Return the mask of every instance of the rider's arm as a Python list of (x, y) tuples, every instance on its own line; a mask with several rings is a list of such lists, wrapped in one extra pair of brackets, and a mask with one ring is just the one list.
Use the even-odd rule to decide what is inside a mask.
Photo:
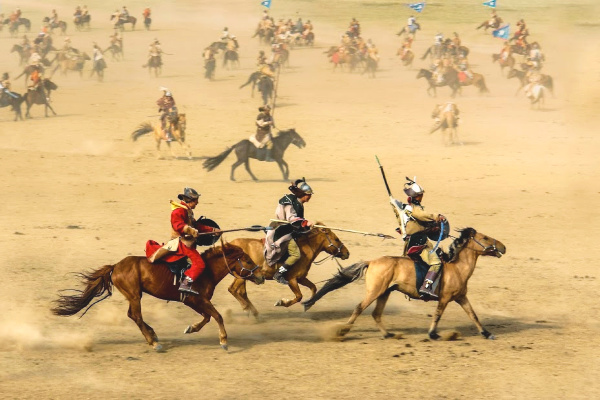
[(180, 236), (189, 235), (196, 237), (198, 234), (198, 230), (191, 226), (186, 223), (187, 210), (183, 208), (178, 208), (172, 211), (171, 218), (171, 223), (172, 227)]

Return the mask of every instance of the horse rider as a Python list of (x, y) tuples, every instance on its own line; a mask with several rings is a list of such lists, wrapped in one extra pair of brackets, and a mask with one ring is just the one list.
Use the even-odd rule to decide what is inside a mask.
[(443, 83), (444, 79), (444, 75), (445, 69), (442, 63), (442, 59), (437, 59), (434, 61), (433, 68), (433, 73), (432, 77), (435, 82), (435, 83), (439, 84)]
[(80, 6), (77, 6), (73, 15), (74, 15), (74, 23), (77, 24), (81, 20), (82, 14), (82, 10)]
[(4, 72), (0, 80), (0, 92), (4, 92), (8, 95), (14, 98), (18, 98), (18, 96), (14, 93), (10, 91), (11, 84), (8, 72)]
[(267, 58), (265, 54), (264, 50), (260, 50), (258, 55), (257, 58), (257, 66), (259, 67), (259, 71), (261, 69), (263, 65), (267, 64)]
[(412, 15), (407, 19), (407, 23), (406, 32), (408, 33), (412, 33), (417, 27), (416, 18)]
[(28, 86), (28, 90), (35, 91), (39, 91), (45, 98), (47, 102), (51, 102), (49, 98), (45, 91), (43, 83), (43, 73), (41, 65), (39, 64), (34, 66), (30, 75), (30, 79), (31, 83)]
[(30, 57), (28, 61), (28, 65), (33, 67), (36, 66), (41, 67), (41, 62), (42, 58), (38, 52), (34, 51)]
[(496, 23), (499, 18), (497, 15), (495, 8), (494, 10), (492, 10), (492, 11), (490, 19), (488, 23), (491, 27), (495, 27), (496, 25)]
[(366, 46), (367, 50), (367, 54), (369, 58), (373, 59), (376, 62), (380, 61), (379, 60), (378, 50), (374, 43), (371, 42), (371, 39), (369, 39)]
[(271, 107), (267, 104), (258, 109), (260, 113), (256, 116), (255, 124), (257, 128), (254, 137), (255, 141), (258, 145), (257, 148), (266, 148), (265, 161), (272, 162), (272, 150), (273, 146), (271, 129), (274, 125), (274, 121), (271, 112)]
[(71, 41), (70, 37), (68, 37), (64, 39), (64, 44), (62, 50), (63, 54), (69, 59), (74, 60), (78, 59), (79, 51), (71, 46)]
[(129, 19), (129, 12), (126, 6), (123, 6), (121, 11), (119, 14), (119, 18), (122, 22), (123, 23), (128, 21)]
[(434, 250), (434, 244), (427, 236), (428, 232), (435, 223), (440, 223), (445, 221), (445, 217), (440, 214), (427, 213), (421, 203), (423, 198), (424, 192), (423, 188), (417, 184), (416, 180), (409, 180), (405, 185), (404, 191), (408, 197), (407, 204), (404, 209), (405, 216), (401, 219), (407, 236), (405, 238), (404, 255), (419, 255), (422, 261), (426, 263), (429, 267), (423, 284), (418, 292), (436, 299), (437, 297), (433, 290), (432, 286), (436, 279), (441, 267), (441, 260)]
[(437, 105), (437, 107), (432, 114), (432, 118), (434, 119), (436, 128), (441, 122), (441, 116), (443, 113), (450, 112), (454, 114), (455, 122), (456, 126), (458, 126), (460, 112), (458, 108), (455, 103), (451, 102), (447, 102), (446, 104)]
[(528, 59), (532, 67), (537, 70), (540, 70), (542, 66), (542, 62), (544, 58), (544, 57), (537, 43), (533, 43), (531, 47), (530, 53)]
[(230, 35), (228, 39), (226, 39), (226, 50), (236, 52), (239, 47), (239, 43), (238, 45), (237, 39), (235, 35)]
[(269, 266), (275, 265), (284, 254), (287, 245), (287, 250), (288, 256), (283, 265), (279, 267), (273, 277), (274, 280), (287, 286), (288, 282), (285, 278), (286, 273), (296, 262), (300, 260), (302, 254), (295, 239), (300, 235), (308, 231), (314, 224), (304, 218), (304, 204), (310, 200), (314, 192), (310, 186), (306, 182), (304, 178), (295, 181), (288, 188), (291, 193), (283, 196), (279, 201), (275, 212), (277, 220), (288, 221), (289, 224), (284, 225), (274, 222), (270, 225), (276, 229), (267, 232), (265, 242), (265, 260)]
[(469, 63), (467, 58), (462, 52), (458, 57), (457, 69), (465, 74), (468, 78), (468, 79), (472, 79), (473, 78), (473, 74), (471, 70), (470, 69)]
[(149, 63), (153, 56), (154, 57), (158, 57), (161, 61), (161, 65), (162, 63), (162, 57), (161, 57), (163, 52), (160, 43), (158, 39), (154, 39), (154, 40), (149, 47), (149, 51), (146, 65), (144, 65), (144, 67), (148, 66)]
[(224, 27), (223, 31), (221, 35), (221, 41), (226, 42), (230, 37), (231, 36), (229, 31), (228, 28), (229, 27)]
[(142, 15), (145, 18), (143, 19), (147, 19), (150, 18), (151, 14), (151, 10), (150, 7), (148, 7), (144, 9)]
[(410, 33), (408, 33), (404, 39), (402, 45), (401, 49), (402, 49), (401, 55), (401, 59), (404, 60), (406, 57), (408, 53), (412, 51), (411, 47), (414, 40), (414, 36)]
[(307, 20), (305, 24), (303, 26), (302, 32), (302, 36), (305, 40), (307, 36), (314, 28), (310, 20)]
[(512, 49), (509, 41), (505, 41), (502, 49), (500, 52), (500, 57), (504, 63), (505, 62), (506, 62), (508, 58), (512, 53)]
[(53, 9), (52, 12), (52, 14), (48, 22), (50, 26), (51, 27), (55, 27), (57, 26), (59, 21), (57, 13), (55, 9)]
[(88, 16), (89, 12), (88, 7), (87, 9), (87, 5), (84, 5), (82, 9), (82, 12), (81, 17), (83, 18), (87, 16)]
[(31, 44), (27, 36), (28, 35), (24, 35), (20, 44), (23, 50), (23, 52), (29, 52), (31, 48)]
[(106, 62), (105, 64), (103, 53), (99, 46), (98, 46), (96, 42), (94, 42), (93, 45), (93, 54), (92, 58), (93, 62), (93, 70), (95, 70), (99, 63), (103, 63), (105, 68), (106, 66)]
[(122, 49), (122, 37), (120, 37), (118, 32), (116, 31), (115, 30), (114, 34), (109, 36), (110, 40), (110, 45), (113, 46), (120, 47), (118, 48)]
[(200, 195), (195, 189), (186, 186), (182, 194), (177, 195), (180, 202), (170, 201), (171, 207), (171, 240), (148, 257), (149, 262), (154, 262), (166, 255), (170, 253), (187, 257), (191, 263), (191, 267), (184, 272), (185, 277), (181, 280), (180, 285), (178, 290), (185, 293), (198, 294), (192, 287), (192, 283), (199, 277), (205, 268), (205, 263), (196, 248), (196, 239), (200, 232), (214, 232), (219, 235), (220, 230), (215, 228), (199, 224), (194, 218), (193, 210), (196, 208)]
[(166, 87), (162, 87), (159, 89), (163, 91), (163, 96), (157, 100), (157, 104), (159, 108), (158, 111), (160, 114), (161, 128), (164, 134), (167, 141), (172, 141), (171, 124), (167, 119), (173, 120), (177, 118), (177, 110), (176, 103), (171, 93)]
[(14, 14), (15, 14), (16, 18), (16, 20), (19, 20), (21, 18), (22, 12), (20, 8), (18, 7), (17, 7)]

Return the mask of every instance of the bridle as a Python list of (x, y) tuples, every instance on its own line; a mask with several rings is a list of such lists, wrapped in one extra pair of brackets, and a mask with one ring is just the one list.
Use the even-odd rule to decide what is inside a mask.
[(328, 248), (332, 247), (335, 249), (335, 253), (331, 254), (330, 254), (322, 259), (317, 261), (313, 261), (314, 264), (319, 265), (331, 258), (332, 259), (336, 261), (341, 268), (341, 265), (337, 259), (338, 255), (340, 255), (344, 246), (343, 243), (339, 246), (336, 246), (330, 238), (327, 232), (321, 231), (325, 236), (329, 244), (326, 248)]
[(472, 236), (471, 238), (472, 240), (483, 248), (482, 253), (482, 254), (486, 254), (487, 253), (491, 250), (494, 254), (498, 252), (498, 250), (496, 246), (497, 242), (497, 241), (495, 238), (493, 244), (488, 246), (485, 246)]
[[(221, 247), (221, 250), (225, 264), (229, 272), (229, 274), (233, 276), (238, 279), (246, 279), (254, 275), (254, 271), (260, 267), (256, 264), (255, 267), (251, 269), (245, 268), (239, 257), (236, 262), (240, 264), (241, 274), (237, 274), (235, 271), (230, 268), (229, 264), (224, 252), (223, 247)], [(243, 276), (243, 271), (247, 271), (250, 273), (246, 276)]]

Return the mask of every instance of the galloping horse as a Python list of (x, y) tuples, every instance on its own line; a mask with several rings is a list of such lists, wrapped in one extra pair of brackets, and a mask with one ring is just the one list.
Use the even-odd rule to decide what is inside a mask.
[[(350, 252), (331, 229), (319, 228), (312, 228), (307, 234), (299, 236), (296, 240), (302, 256), (286, 274), (288, 285), (294, 294), (294, 299), (281, 299), (274, 305), (288, 307), (301, 301), (302, 294), (298, 285), (302, 285), (310, 289), (312, 297), (316, 292), (316, 286), (306, 277), (314, 261), (319, 254), (324, 251), (334, 257), (344, 260), (349, 258)], [(262, 266), (262, 273), (265, 279), (272, 280), (278, 264), (274, 267), (270, 267), (265, 263), (263, 249), (264, 245), (262, 239), (240, 238), (232, 241), (231, 243), (241, 247), (252, 259), (257, 265)], [(244, 280), (235, 279), (229, 288), (229, 292), (239, 301), (245, 311), (251, 312), (254, 317), (258, 318), (259, 313), (247, 296), (246, 284)], [(319, 221), (316, 225), (323, 225)]]
[[(249, 162), (249, 158), (254, 158), (264, 162), (264, 159), (259, 159), (257, 147), (248, 139), (244, 139), (224, 151), (220, 154), (214, 157), (208, 158), (203, 162), (203, 167), (209, 171), (211, 171), (215, 168), (235, 149), (237, 160), (231, 168), (230, 180), (235, 181), (234, 174), (235, 169), (243, 163), (247, 171), (255, 182), (258, 180), (250, 169)], [(273, 138), (272, 159), (276, 161), (283, 175), (283, 180), (287, 181), (289, 174), (289, 169), (288, 165), (283, 159), (284, 152), (291, 143), (300, 148), (306, 147), (306, 143), (298, 133), (293, 128), (284, 131), (280, 131), (278, 135)]]
[(444, 74), (444, 78), (441, 82), (437, 82), (433, 77), (433, 72), (429, 70), (425, 69), (420, 69), (416, 77), (418, 79), (424, 77), (430, 85), (427, 89), (427, 93), (431, 96), (431, 90), (433, 90), (433, 95), (437, 96), (436, 88), (443, 86), (448, 86), (452, 89), (451, 97), (454, 98), (457, 92), (460, 88), (460, 84), (457, 77), (456, 71), (452, 69), (454, 72), (454, 74), (448, 73)]
[(50, 104), (48, 100), (50, 97), (52, 91), (58, 89), (58, 86), (48, 78), (44, 78), (41, 83), (41, 84), (46, 92), (48, 98), (46, 98), (39, 88), (36, 90), (29, 90), (24, 96), (27, 107), (26, 112), (26, 118), (31, 118), (30, 113), (30, 109), (32, 105), (37, 104), (41, 105), (45, 105), (45, 117), (48, 117), (48, 109), (50, 109), (54, 115), (57, 115)]
[(397, 52), (397, 56), (401, 56), (401, 60), (404, 66), (408, 67), (412, 66), (412, 65), (414, 58), (414, 53), (411, 49), (407, 49), (406, 53), (403, 54), (403, 49), (399, 48)]
[[(60, 33), (61, 35), (65, 35), (67, 28), (67, 23), (63, 21), (58, 21), (48, 25), (49, 29), (52, 34), (54, 29), (58, 28), (60, 29)], [(46, 25), (47, 24), (49, 23), (50, 19), (49, 17), (44, 17), (43, 21)]]
[[(135, 30), (135, 27), (137, 20), (136, 18), (132, 16), (127, 16), (129, 17), (125, 20), (118, 18), (114, 25), (114, 29), (119, 29), (124, 32), (124, 26), (127, 22), (132, 24), (132, 31)], [(116, 14), (112, 14), (110, 19), (111, 21), (116, 18)]]
[(102, 82), (104, 77), (104, 71), (107, 67), (107, 65), (104, 59), (103, 58), (96, 61), (93, 66), (90, 75), (90, 79), (96, 72), (98, 79), (98, 81)]
[(21, 109), (21, 105), (24, 100), (23, 96), (19, 94), (12, 92), (12, 96), (3, 91), (0, 94), (0, 108), (2, 108), (10, 106), (15, 113), (15, 117), (14, 121), (17, 121), (19, 119), (23, 120), (22, 112)]
[[(529, 80), (526, 73), (528, 72), (516, 69), (511, 69), (507, 75), (507, 79), (515, 77), (520, 81), (520, 85), (516, 91), (515, 96), (529, 83)], [(553, 78), (549, 75), (541, 74), (539, 83), (549, 90), (554, 97), (553, 86)]]
[(30, 56), (29, 51), (24, 49), (23, 46), (22, 46), (18, 44), (14, 44), (10, 52), (10, 53), (17, 52), (20, 58), (19, 62), (19, 66), (26, 64)]
[[(374, 301), (378, 300), (372, 315), (377, 326), (385, 338), (394, 337), (382, 324), (381, 317), (390, 294), (394, 291), (399, 291), (414, 299), (421, 299), (418, 290), (420, 286), (419, 280), (424, 280), (424, 274), (418, 278), (414, 261), (407, 257), (385, 256), (366, 262), (360, 262), (341, 270), (322, 287), (311, 300), (303, 303), (306, 311), (327, 293), (365, 276), (366, 295), (363, 301), (357, 305), (352, 315), (345, 326), (338, 331), (339, 335), (343, 336), (348, 333), (357, 317)], [(455, 301), (464, 309), (476, 326), (482, 336), (488, 339), (494, 339), (494, 336), (481, 325), (467, 297), (467, 284), (474, 271), (479, 256), (490, 256), (501, 257), (506, 251), (505, 245), (495, 239), (478, 232), (472, 228), (466, 228), (460, 231), (460, 236), (450, 245), (450, 254), (444, 264), (439, 286), (439, 298), (437, 308), (431, 325), (429, 329), (429, 337), (434, 340), (441, 338), (436, 332), (438, 323), (446, 307), (450, 301)]]
[(375, 74), (378, 66), (378, 61), (374, 59), (371, 57), (366, 57), (365, 60), (365, 67), (362, 73), (363, 74), (367, 73), (370, 78), (375, 78)]
[[(188, 158), (192, 158), (191, 148), (190, 148), (189, 144), (185, 143), (186, 136), (185, 132), (187, 123), (186, 122), (186, 114), (180, 112), (174, 120), (168, 117), (167, 123), (170, 124), (171, 132), (172, 137), (184, 148), (186, 148), (188, 154)], [(170, 141), (165, 139), (165, 135), (160, 126), (153, 127), (150, 123), (147, 122), (140, 125), (131, 135), (132, 140), (135, 141), (140, 137), (148, 133), (153, 132), (155, 141), (156, 141), (157, 156), (160, 157), (160, 148), (161, 142), (166, 140), (167, 145), (171, 153), (172, 157), (175, 157)]]
[(535, 103), (538, 105), (538, 109), (542, 109), (544, 105), (545, 93), (546, 88), (541, 84), (537, 83), (535, 84), (530, 84), (533, 86), (526, 91), (527, 96), (530, 100), (531, 108), (534, 108)]
[[(261, 79), (264, 75), (261, 71), (256, 71), (251, 74), (246, 82), (239, 87), (241, 89), (246, 86), (252, 83), (251, 97), (254, 97), (254, 90), (256, 86)], [(264, 105), (267, 102), (263, 102)]]
[(213, 56), (213, 58), (205, 59), (204, 62), (205, 73), (204, 77), (209, 80), (214, 80), (215, 73), (216, 67), (216, 60)]
[(243, 250), (231, 244), (225, 245), (209, 249), (201, 254), (207, 266), (198, 279), (193, 283), (193, 287), (200, 295), (181, 295), (174, 280), (174, 275), (166, 264), (160, 261), (152, 264), (144, 257), (129, 256), (114, 265), (106, 265), (95, 271), (79, 274), (85, 289), (74, 295), (60, 295), (52, 312), (59, 316), (71, 316), (76, 314), (89, 304), (94, 298), (107, 294), (102, 300), (112, 295), (113, 286), (117, 288), (129, 302), (128, 317), (136, 323), (150, 346), (159, 351), (163, 350), (155, 331), (142, 319), (141, 302), (142, 294), (146, 293), (160, 299), (170, 301), (180, 301), (204, 317), (201, 322), (188, 326), (184, 333), (197, 332), (213, 318), (219, 324), (219, 339), (221, 347), (227, 351), (227, 335), (221, 314), (216, 309), (210, 300), (218, 283), (229, 274), (240, 279), (248, 279), (258, 284), (265, 282), (260, 270)]
[(432, 118), (438, 119), (436, 125), (428, 132), (431, 134), (441, 128), (442, 130), (442, 134), (445, 145), (458, 144), (463, 144), (458, 137), (457, 128), (459, 111), (455, 103), (449, 102), (449, 103), (436, 105), (432, 113)]
[(118, 45), (115, 43), (116, 44), (111, 44), (109, 47), (104, 50), (104, 53), (110, 51), (112, 60), (115, 61), (119, 61), (124, 59), (124, 54), (122, 45)]
[(479, 89), (479, 94), (486, 93), (490, 92), (485, 83), (485, 79), (482, 74), (476, 73), (471, 73), (472, 77), (469, 77), (467, 73), (463, 71), (459, 72), (454, 70), (461, 86), (468, 86), (472, 85)]
[(413, 35), (413, 37), (416, 37), (416, 32), (421, 29), (420, 25), (416, 21), (414, 24), (409, 27), (410, 26), (405, 25), (396, 35), (398, 36), (402, 36), (402, 34), (409, 34), (409, 33)]
[(267, 28), (263, 28), (259, 25), (255, 33), (252, 37), (253, 38), (257, 36), (259, 37), (259, 41), (264, 43), (265, 44), (270, 44), (274, 36), (274, 32), (275, 28), (273, 27)]
[(52, 76), (59, 68), (62, 74), (66, 75), (68, 70), (79, 72), (80, 77), (83, 77), (83, 69), (86, 61), (91, 60), (90, 56), (85, 52), (81, 52), (77, 54), (74, 58), (68, 56), (62, 51), (57, 54), (56, 58), (57, 64), (52, 72)]
[(262, 104), (268, 104), (269, 100), (273, 98), (274, 86), (273, 79), (268, 76), (264, 75), (260, 77), (260, 78), (257, 84), (258, 90), (261, 94)]
[(503, 59), (501, 54), (492, 54), (492, 61), (495, 62), (497, 61), (499, 63), (501, 70), (501, 74), (503, 74), (503, 72), (504, 68), (508, 67), (509, 71), (514, 68), (515, 62), (515, 58), (511, 55), (510, 55), (505, 59)]
[(9, 17), (4, 20), (2, 25), (8, 25), (9, 27), (9, 32), (11, 36), (11, 37), (15, 37), (19, 34), (18, 33), (19, 26), (23, 25), (28, 33), (31, 29), (31, 23), (29, 19), (25, 18), (18, 18), (15, 22), (11, 22)]
[(501, 17), (496, 17), (492, 23), (488, 20), (485, 21), (479, 25), (476, 29), (484, 28), (484, 31), (487, 32), (487, 29), (491, 29), (490, 28), (494, 30), (498, 29), (501, 25), (503, 21)]

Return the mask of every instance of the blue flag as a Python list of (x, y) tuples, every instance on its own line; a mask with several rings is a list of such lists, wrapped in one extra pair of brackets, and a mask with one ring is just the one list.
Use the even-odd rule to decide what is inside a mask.
[(508, 39), (509, 37), (510, 29), (510, 25), (506, 25), (502, 27), (501, 27), (496, 30), (493, 31), (492, 34), (495, 37), (504, 39)]
[(487, 6), (492, 8), (496, 8), (496, 0), (490, 0), (488, 1), (483, 3), (484, 6)]
[[(271, 0), (265, 0), (261, 2), (261, 5), (266, 7), (270, 9), (271, 4)], [(492, 0), (494, 1), (496, 0)]]
[(422, 12), (425, 6), (425, 2), (419, 2), (421, 3), (416, 3), (408, 4), (408, 7), (420, 13)]

